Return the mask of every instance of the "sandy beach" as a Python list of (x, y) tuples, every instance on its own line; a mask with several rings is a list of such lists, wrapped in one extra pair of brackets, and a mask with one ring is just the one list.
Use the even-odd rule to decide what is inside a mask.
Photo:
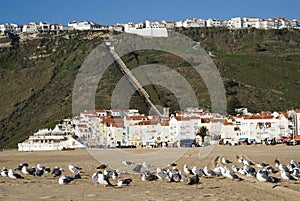
[[(63, 151), (27, 152), (18, 152), (14, 150), (0, 152), (0, 167), (14, 168), (20, 163), (28, 162), (30, 166), (35, 166), (39, 163), (52, 169), (55, 165), (61, 167), (65, 170), (63, 174), (72, 176), (72, 174), (68, 169), (69, 163), (83, 168), (82, 179), (76, 180), (66, 185), (58, 185), (58, 178), (53, 178), (52, 174), (45, 174), (41, 177), (36, 177), (29, 175), (24, 175), (25, 179), (15, 180), (5, 177), (0, 177), (0, 200), (106, 200), (204, 200), (284, 200), (298, 200), (300, 195), (299, 189), (300, 185), (300, 181), (282, 181), (276, 184), (259, 182), (256, 178), (241, 176), (244, 180), (240, 181), (227, 179), (221, 176), (216, 178), (200, 178), (200, 183), (197, 187), (188, 185), (184, 183), (169, 183), (160, 180), (149, 182), (142, 182), (140, 174), (133, 174), (121, 175), (120, 178), (132, 178), (133, 181), (130, 186), (120, 188), (106, 187), (93, 183), (91, 179), (92, 174), (97, 171), (96, 168), (100, 163), (90, 151), (85, 150)], [(218, 156), (227, 158), (240, 168), (241, 164), (237, 163), (236, 155), (249, 159), (256, 163), (263, 162), (268, 163), (274, 167), (274, 160), (277, 156), (281, 163), (286, 164), (292, 159), (300, 162), (300, 146), (288, 146), (284, 145), (268, 146), (263, 145), (225, 146), (216, 145), (206, 157), (201, 157), (201, 152), (205, 151), (204, 148), (189, 148), (175, 161), (178, 165), (178, 169), (182, 170), (185, 163), (190, 167), (196, 165), (202, 168), (206, 165), (213, 169), (215, 162), (221, 164)], [(136, 149), (126, 151), (133, 154), (133, 157), (139, 159), (138, 155), (142, 156), (154, 152), (158, 152), (158, 149)], [(118, 162), (120, 169), (131, 169)], [(175, 162), (164, 159), (165, 163), (165, 167), (170, 162)], [(273, 176), (280, 178), (279, 172)], [(116, 158), (116, 160), (123, 160), (123, 158)], [(111, 183), (117, 183), (113, 179)], [(115, 164), (111, 167), (115, 168)]]

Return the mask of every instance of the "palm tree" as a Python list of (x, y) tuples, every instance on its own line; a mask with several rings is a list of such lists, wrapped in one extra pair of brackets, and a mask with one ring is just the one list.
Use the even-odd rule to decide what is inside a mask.
[(208, 130), (206, 126), (203, 126), (199, 128), (196, 132), (196, 136), (200, 136), (202, 140), (202, 146), (204, 142), (204, 139), (207, 135), (208, 137)]

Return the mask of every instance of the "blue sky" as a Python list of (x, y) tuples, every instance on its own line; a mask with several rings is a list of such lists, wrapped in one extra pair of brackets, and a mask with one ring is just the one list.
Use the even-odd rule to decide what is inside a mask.
[(24, 24), (33, 21), (37, 22), (44, 21), (51, 23), (60, 23), (64, 25), (71, 21), (80, 21), (84, 20), (93, 21), (103, 24), (109, 25), (117, 23), (125, 23), (130, 21), (135, 22), (143, 21), (147, 19), (176, 21), (194, 17), (206, 19), (210, 17), (221, 19), (227, 19), (238, 16), (254, 16), (262, 18), (277, 17), (285, 17), (289, 19), (296, 19), (300, 20), (300, 0), (220, 0), (182, 0), (178, 1), (174, 0), (151, 0), (146, 1), (140, 0), (61, 0), (15, 0), (13, 1), (2, 1), (0, 12), (0, 23), (11, 22), (20, 24)]

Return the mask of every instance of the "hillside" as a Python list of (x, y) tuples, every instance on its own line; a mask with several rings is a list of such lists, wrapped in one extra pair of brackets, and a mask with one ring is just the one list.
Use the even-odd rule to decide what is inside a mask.
[[(31, 134), (41, 128), (54, 126), (60, 119), (71, 116), (72, 90), (75, 78), (81, 65), (88, 54), (105, 39), (114, 33), (86, 31), (53, 34), (43, 33), (35, 39), (27, 40), (19, 40), (14, 37), (12, 47), (0, 47), (0, 110), (0, 147), (16, 147), (16, 143), (25, 139)], [(300, 104), (300, 32), (291, 30), (259, 30), (255, 29), (239, 30), (233, 30), (213, 28), (189, 28), (175, 30), (197, 41), (215, 57), (212, 57), (222, 76), (226, 88), (228, 105), (228, 113), (232, 113), (232, 108), (240, 106), (248, 107), (250, 111), (254, 112), (262, 110), (284, 110), (294, 108), (299, 108)], [(150, 51), (140, 51), (124, 56), (124, 61), (131, 68), (146, 64), (157, 63), (174, 68), (187, 79), (197, 94), (199, 102), (205, 107), (210, 107), (209, 97), (204, 83), (199, 83), (200, 79), (184, 61), (166, 52)], [(122, 75), (116, 66), (112, 65), (106, 72), (99, 84), (96, 96), (96, 108), (109, 108), (111, 93)], [(165, 88), (158, 86), (146, 86), (147, 90), (155, 104), (171, 107), (172, 111), (180, 108), (173, 94)], [(138, 94), (134, 94), (131, 100), (131, 106), (137, 108), (146, 114), (148, 110)]]

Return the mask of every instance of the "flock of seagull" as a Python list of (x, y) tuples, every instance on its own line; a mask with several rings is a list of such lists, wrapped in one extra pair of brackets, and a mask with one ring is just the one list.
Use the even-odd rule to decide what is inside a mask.
[[(184, 182), (189, 185), (196, 185), (200, 184), (200, 177), (205, 177), (209, 178), (214, 177), (222, 177), (239, 181), (243, 180), (242, 175), (255, 178), (261, 182), (267, 182), (276, 183), (285, 180), (298, 180), (300, 177), (300, 164), (294, 160), (291, 160), (289, 164), (285, 165), (279, 162), (277, 158), (274, 161), (275, 168), (268, 164), (264, 163), (255, 163), (243, 157), (237, 156), (237, 161), (240, 165), (236, 166), (229, 160), (223, 157), (218, 156), (215, 160), (214, 168), (210, 169), (207, 165), (202, 168), (194, 165), (191, 169), (185, 164), (181, 172), (176, 163), (169, 163), (166, 168), (161, 168), (157, 167), (155, 171), (155, 167), (150, 164), (145, 162), (136, 164), (130, 161), (123, 161), (122, 165), (129, 167), (133, 173), (141, 175), (141, 181), (147, 181), (164, 180), (167, 182)], [(35, 166), (29, 167), (28, 163), (21, 163), (14, 169), (9, 169), (2, 167), (1, 176), (13, 179), (24, 179), (25, 176), (30, 175), (36, 177), (40, 177), (46, 174), (52, 174), (54, 178), (58, 177), (58, 184), (67, 184), (77, 179), (81, 179), (82, 168), (70, 164), (68, 167), (73, 176), (67, 176), (63, 174), (64, 170), (57, 166), (52, 169), (39, 164)], [(129, 175), (126, 171), (119, 169), (115, 169), (115, 170), (108, 168), (108, 164), (102, 164), (97, 167), (97, 171), (92, 175), (91, 179), (93, 183), (105, 186), (118, 187), (128, 186), (132, 182), (131, 178), (120, 179), (120, 175)], [(279, 171), (280, 177), (276, 176)], [(154, 169), (153, 172), (149, 169)]]

